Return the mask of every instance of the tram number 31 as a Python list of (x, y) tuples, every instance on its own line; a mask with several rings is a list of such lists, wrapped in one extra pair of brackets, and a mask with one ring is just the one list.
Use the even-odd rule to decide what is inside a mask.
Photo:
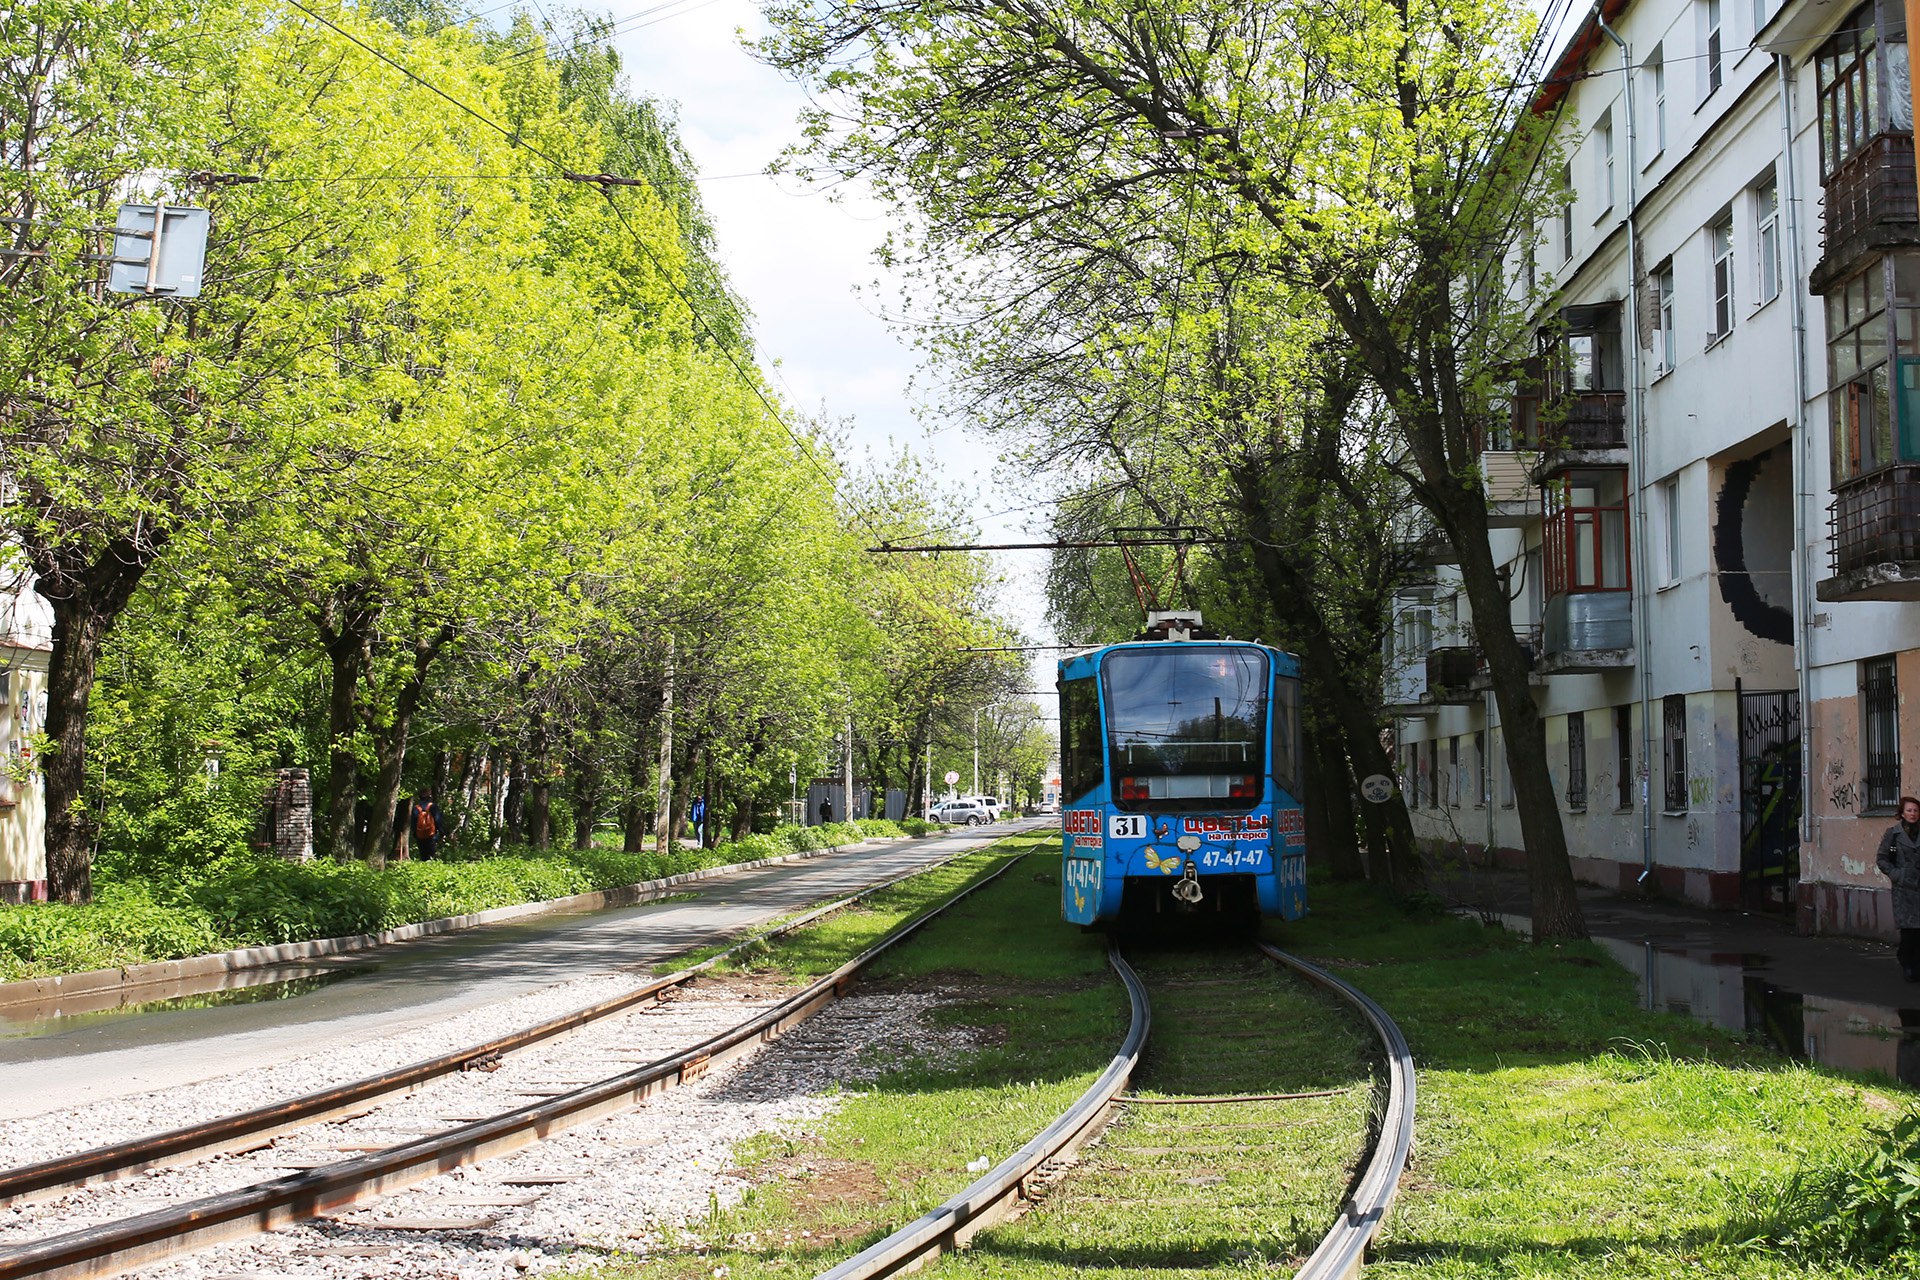
[(1109, 838), (1118, 839), (1144, 839), (1147, 834), (1145, 815), (1111, 815), (1109, 821)]

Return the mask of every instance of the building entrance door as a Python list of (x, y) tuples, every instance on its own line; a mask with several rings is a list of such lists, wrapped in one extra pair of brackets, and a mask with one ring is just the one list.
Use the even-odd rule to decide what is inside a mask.
[(1802, 801), (1800, 737), (1801, 718), (1798, 692), (1790, 690), (1775, 692), (1743, 692), (1739, 693), (1741, 776), (1741, 863), (1743, 900), (1752, 909), (1792, 912), (1799, 869), (1799, 823)]

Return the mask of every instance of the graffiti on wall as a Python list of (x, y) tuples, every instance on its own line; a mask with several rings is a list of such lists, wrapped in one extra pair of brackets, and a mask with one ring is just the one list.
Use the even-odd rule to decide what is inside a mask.
[(1712, 541), (1715, 574), (1721, 596), (1736, 619), (1753, 637), (1782, 644), (1793, 643), (1790, 575), (1791, 539), (1790, 504), (1779, 500), (1791, 491), (1791, 456), (1783, 444), (1757, 455), (1729, 464), (1717, 498)]

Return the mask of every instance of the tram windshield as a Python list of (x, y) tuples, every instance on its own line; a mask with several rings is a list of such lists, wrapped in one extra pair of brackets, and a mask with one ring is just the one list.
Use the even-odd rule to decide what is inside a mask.
[(1267, 719), (1268, 659), (1259, 649), (1170, 645), (1163, 648), (1118, 650), (1107, 656), (1102, 671), (1106, 695), (1111, 767), (1116, 775), (1163, 777), (1264, 774)]

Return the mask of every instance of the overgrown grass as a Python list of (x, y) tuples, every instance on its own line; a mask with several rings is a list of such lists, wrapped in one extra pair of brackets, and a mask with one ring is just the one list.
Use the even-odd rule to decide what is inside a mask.
[[(1641, 1009), (1629, 975), (1592, 944), (1532, 945), (1501, 931), (1427, 911), (1407, 911), (1360, 888), (1317, 885), (1314, 917), (1278, 931), (1285, 945), (1324, 962), (1379, 999), (1406, 1032), (1419, 1067), (1420, 1098), (1414, 1163), (1369, 1275), (1449, 1278), (1538, 1277), (1801, 1276), (1908, 1277), (1920, 1267), (1913, 1235), (1880, 1234), (1873, 1248), (1839, 1246), (1842, 1187), (1890, 1143), (1873, 1132), (1914, 1105), (1899, 1085), (1877, 1087), (1781, 1058), (1764, 1048), (1683, 1017)], [(1902, 1177), (1891, 1158), (1879, 1165), (1883, 1192)]]
[(841, 824), (825, 828), (780, 827), (773, 834), (704, 851), (683, 846), (664, 856), (602, 849), (411, 861), (375, 870), (364, 864), (319, 860), (299, 865), (265, 857), (221, 861), (197, 878), (163, 885), (139, 881), (102, 884), (92, 905), (36, 904), (0, 907), (0, 981), (118, 967), (255, 945), (364, 934), (427, 920), (611, 888), (712, 866), (852, 843), (884, 833)]

